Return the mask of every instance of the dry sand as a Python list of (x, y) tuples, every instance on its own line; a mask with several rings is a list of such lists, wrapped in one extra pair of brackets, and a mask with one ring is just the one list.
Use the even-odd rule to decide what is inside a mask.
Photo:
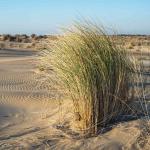
[(72, 149), (81, 150), (110, 150), (133, 149), (133, 150), (140, 149), (150, 149), (150, 137), (147, 131), (149, 130), (147, 124), (144, 119), (115, 124), (112, 129), (106, 132), (95, 137), (87, 138), (83, 138), (69, 129), (61, 123), (67, 123), (67, 122), (71, 116), (69, 108), (70, 108), (70, 105), (65, 105), (61, 107), (58, 104), (59, 102), (53, 100), (54, 93), (51, 89), (45, 82), (43, 84), (43, 76), (36, 73), (37, 66), (36, 57), (37, 52), (29, 50), (0, 50), (0, 150), (7, 149), (5, 150), (14, 149), (38, 149), (45, 150), (43, 149), (53, 150), (57, 149), (68, 150)]

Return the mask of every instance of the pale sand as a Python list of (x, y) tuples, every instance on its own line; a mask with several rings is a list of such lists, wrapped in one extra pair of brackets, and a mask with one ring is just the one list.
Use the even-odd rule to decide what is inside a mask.
[(70, 104), (65, 104), (61, 107), (59, 107), (58, 102), (53, 100), (55, 94), (47, 84), (48, 83), (43, 82), (43, 76), (40, 74), (36, 74), (36, 52), (32, 52), (31, 50), (24, 51), (18, 50), (0, 50), (0, 150), (7, 149), (39, 149), (43, 150), (46, 149), (53, 150), (57, 149), (68, 150), (72, 149), (81, 150), (91, 150), (95, 149), (99, 150), (103, 150), (140, 149), (150, 149), (150, 136), (146, 134), (148, 130), (144, 130), (146, 127), (143, 120), (137, 120), (118, 124), (108, 131), (95, 137), (87, 138), (83, 138), (77, 134), (63, 126), (59, 125), (68, 121), (71, 116), (70, 109)]

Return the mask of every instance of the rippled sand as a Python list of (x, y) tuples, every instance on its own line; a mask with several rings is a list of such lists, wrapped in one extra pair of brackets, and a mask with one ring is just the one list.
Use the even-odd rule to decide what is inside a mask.
[[(0, 50), (0, 149), (12, 149), (16, 147), (23, 148), (27, 148), (32, 147), (32, 143), (36, 148), (36, 143), (34, 144), (35, 141), (37, 141), (39, 133), (46, 135), (44, 131), (45, 129), (49, 129), (49, 121), (45, 121), (44, 118), (47, 118), (51, 113), (55, 114), (55, 109), (57, 109), (56, 105), (54, 102), (50, 104), (49, 100), (54, 95), (50, 91), (49, 87), (43, 83), (43, 77), (39, 74), (35, 73), (36, 67), (37, 69), (36, 63), (37, 51), (21, 50)], [(52, 107), (54, 112), (48, 112)], [(46, 146), (43, 142), (44, 148)]]

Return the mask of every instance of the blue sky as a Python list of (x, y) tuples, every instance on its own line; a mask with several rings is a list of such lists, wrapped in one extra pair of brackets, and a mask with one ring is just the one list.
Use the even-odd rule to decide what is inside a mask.
[(30, 34), (34, 33), (39, 34), (51, 34), (60, 33), (59, 27), (65, 27), (69, 26), (72, 22), (78, 18), (82, 17), (94, 20), (94, 21), (99, 22), (109, 28), (111, 28), (118, 33), (133, 34), (150, 34), (150, 0), (0, 0), (0, 34), (8, 33), (13, 34), (19, 33), (20, 34), (27, 33), (25, 34)]

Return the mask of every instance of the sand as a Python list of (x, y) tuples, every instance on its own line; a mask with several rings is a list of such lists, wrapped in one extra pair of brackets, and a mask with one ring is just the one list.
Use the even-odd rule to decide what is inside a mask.
[(5, 150), (13, 149), (37, 149), (41, 150), (45, 149), (52, 150), (63, 150), (67, 149), (68, 150), (72, 149), (81, 150), (110, 150), (133, 149), (133, 150), (140, 149), (150, 149), (150, 137), (148, 131), (150, 131), (148, 123), (148, 119), (142, 119), (120, 123), (112, 126), (111, 129), (105, 129), (102, 133), (97, 136), (88, 138), (89, 137), (84, 137), (74, 132), (66, 126), (67, 122), (71, 119), (71, 113), (70, 106), (69, 102), (65, 102), (64, 105), (60, 106), (58, 101), (53, 100), (56, 92), (52, 91), (52, 87), (49, 87), (47, 82), (44, 82), (44, 78), (42, 74), (37, 73), (37, 59), (38, 52), (29, 50), (0, 50), (0, 150), (7, 149)]

